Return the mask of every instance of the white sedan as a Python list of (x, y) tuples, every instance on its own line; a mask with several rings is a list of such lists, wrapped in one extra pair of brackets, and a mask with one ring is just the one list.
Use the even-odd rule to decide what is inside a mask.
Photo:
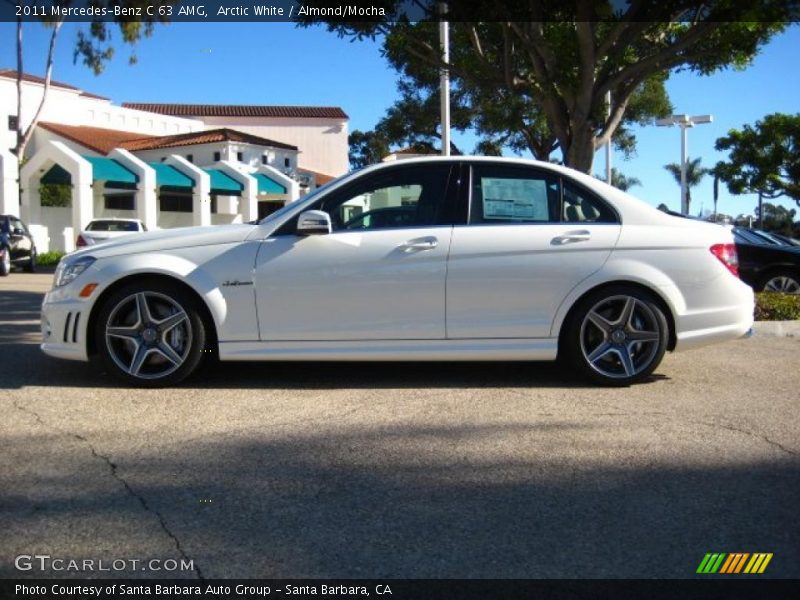
[[(646, 379), (658, 367), (664, 353), (737, 338), (747, 333), (753, 322), (753, 292), (737, 277), (737, 256), (731, 233), (724, 227), (670, 216), (598, 180), (563, 167), (526, 160), (458, 157), (414, 159), (374, 166), (340, 178), (257, 223), (151, 232), (87, 248), (63, 258), (42, 308), (43, 351), (51, 356), (84, 361), (93, 359), (129, 383), (150, 386), (172, 385), (194, 372), (205, 355), (227, 361), (308, 360), (406, 361), (463, 360), (533, 361), (563, 359), (580, 375), (602, 384), (625, 385)], [(358, 218), (367, 213), (393, 218)]]
[(86, 227), (78, 236), (76, 240), (76, 247), (80, 248), (108, 241), (123, 236), (147, 231), (146, 227), (142, 221), (138, 219), (105, 218), (103, 219), (96, 219), (89, 222)]

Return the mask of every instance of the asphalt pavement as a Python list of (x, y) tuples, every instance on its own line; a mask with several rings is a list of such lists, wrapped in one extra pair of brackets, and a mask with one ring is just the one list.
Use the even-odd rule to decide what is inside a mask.
[[(38, 348), (38, 306), (52, 275), (13, 273), (0, 286), (0, 577), (97, 576), (98, 572), (69, 570), (69, 560), (93, 560), (114, 568), (99, 575), (134, 577), (441, 578), (692, 577), (706, 552), (768, 552), (774, 555), (763, 577), (800, 577), (800, 418), (798, 414), (798, 338), (759, 336), (668, 356), (649, 382), (622, 390), (586, 386), (548, 363), (389, 364), (249, 363), (212, 365), (177, 389), (128, 390), (93, 365), (48, 359)], [(26, 570), (28, 554), (67, 561)], [(185, 570), (170, 571), (171, 561), (191, 563)]]

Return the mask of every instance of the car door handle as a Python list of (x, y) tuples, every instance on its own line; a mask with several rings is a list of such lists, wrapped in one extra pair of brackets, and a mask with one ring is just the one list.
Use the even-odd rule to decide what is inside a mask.
[(398, 248), (408, 251), (417, 250), (430, 250), (436, 248), (438, 245), (438, 239), (434, 237), (426, 237), (422, 238), (418, 238), (406, 241), (399, 245)]
[(551, 245), (562, 245), (579, 242), (589, 241), (591, 238), (590, 232), (585, 230), (580, 230), (578, 231), (571, 231), (555, 237), (551, 241)]

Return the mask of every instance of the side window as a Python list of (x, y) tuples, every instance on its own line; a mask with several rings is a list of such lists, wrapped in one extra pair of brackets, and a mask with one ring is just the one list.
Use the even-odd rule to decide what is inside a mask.
[(563, 208), (563, 221), (570, 223), (581, 223), (585, 222), (600, 223), (617, 223), (618, 219), (613, 210), (606, 204), (594, 196), (580, 190), (569, 182), (564, 181), (563, 192), (564, 203)]
[(12, 230), (17, 228), (21, 230), (26, 233), (27, 233), (27, 229), (26, 228), (20, 220), (15, 218), (11, 218), (11, 226)]
[(342, 192), (322, 199), (315, 208), (330, 213), (333, 231), (362, 230), (429, 226), (447, 223), (447, 187), (450, 165), (445, 164), (396, 169), (370, 177)]
[(505, 166), (477, 165), (473, 168), (472, 181), (472, 202), (470, 217), (470, 224), (543, 223), (559, 222), (560, 191), (558, 178), (534, 169)]

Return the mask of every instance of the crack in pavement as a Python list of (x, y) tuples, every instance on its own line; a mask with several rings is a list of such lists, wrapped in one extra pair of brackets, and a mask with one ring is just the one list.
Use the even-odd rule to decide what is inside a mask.
[(158, 520), (162, 530), (173, 542), (179, 554), (184, 560), (189, 561), (199, 580), (205, 582), (205, 578), (199, 566), (196, 565), (194, 560), (189, 557), (183, 548), (179, 539), (169, 528), (163, 515), (157, 510), (151, 507), (145, 498), (134, 490), (127, 481), (118, 472), (118, 467), (108, 456), (98, 453), (95, 447), (88, 439), (81, 435), (60, 429), (45, 422), (39, 414), (30, 408), (23, 406), (15, 399), (12, 405), (19, 411), (33, 416), (40, 425), (46, 428), (54, 430), (60, 433), (77, 439), (88, 447), (92, 456), (105, 462), (109, 467), (111, 476), (121, 484), (130, 496), (136, 499), (146, 512), (153, 514)]
[(679, 421), (702, 425), (713, 428), (721, 428), (760, 439), (766, 443), (781, 450), (785, 453), (794, 456), (798, 456), (798, 452), (788, 448), (780, 443), (768, 438), (766, 435), (743, 429), (721, 423), (689, 419), (661, 412), (651, 412), (647, 411), (641, 412), (630, 412), (615, 406), (615, 409), (621, 411), (621, 415), (628, 416), (649, 416), (654, 415), (665, 416), (674, 420)]

